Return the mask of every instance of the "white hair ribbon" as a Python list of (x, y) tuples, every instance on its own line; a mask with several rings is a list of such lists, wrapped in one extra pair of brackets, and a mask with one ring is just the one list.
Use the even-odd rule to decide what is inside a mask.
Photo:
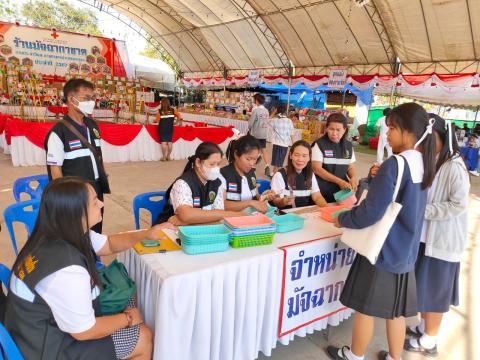
[(452, 135), (452, 131), (451, 120), (445, 120), (445, 122), (447, 126), (448, 132), (447, 130), (448, 135), (449, 149), (451, 155), (453, 155)]
[(433, 130), (433, 126), (435, 122), (435, 120), (434, 118), (430, 118), (429, 120), (429, 124), (427, 126), (425, 131), (420, 139), (418, 140), (414, 146), (414, 150), (415, 149), (423, 142), (427, 135), (428, 135), (432, 134)]

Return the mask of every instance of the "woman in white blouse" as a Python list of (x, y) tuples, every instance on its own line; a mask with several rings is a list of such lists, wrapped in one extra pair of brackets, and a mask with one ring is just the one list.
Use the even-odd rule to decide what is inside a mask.
[[(246, 213), (235, 211), (224, 211), (225, 190), (220, 179), (220, 164), (222, 160), (223, 153), (219, 146), (211, 142), (204, 142), (198, 146), (194, 155), (190, 157), (186, 166), (182, 174), (173, 184), (167, 194), (169, 201), (167, 208), (171, 206), (170, 211), (173, 210), (173, 216), (169, 217), (168, 221), (175, 225), (183, 225), (202, 224), (219, 222), (225, 217), (242, 216)], [(168, 213), (167, 209), (164, 213)]]
[(321, 193), (314, 173), (313, 172), (311, 159), (312, 153), (311, 146), (306, 141), (300, 140), (293, 144), (289, 151), (287, 167), (279, 170), (273, 177), (271, 183), (271, 189), (280, 197), (273, 199), (273, 204), (280, 209), (313, 205), (326, 206), (327, 203)]

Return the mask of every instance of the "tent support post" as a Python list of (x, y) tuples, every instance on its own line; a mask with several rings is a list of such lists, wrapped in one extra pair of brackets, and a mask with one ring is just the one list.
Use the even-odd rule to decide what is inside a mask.
[(287, 105), (286, 114), (287, 118), (289, 116), (290, 108), (291, 87), (293, 68), (291, 62), (289, 62), (288, 73), (288, 86)]

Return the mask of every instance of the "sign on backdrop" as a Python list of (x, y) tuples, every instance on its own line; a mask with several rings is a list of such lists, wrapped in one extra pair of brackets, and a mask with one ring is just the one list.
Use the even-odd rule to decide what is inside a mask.
[(260, 70), (251, 70), (248, 77), (248, 81), (249, 85), (254, 86), (258, 85), (260, 74)]
[(347, 70), (345, 69), (332, 69), (330, 72), (328, 82), (328, 87), (333, 89), (337, 89), (340, 90), (344, 88), (346, 84), (347, 74)]
[(120, 55), (113, 39), (104, 38), (73, 33), (52, 30), (0, 22), (0, 63), (6, 62), (31, 68), (40, 74), (63, 76), (69, 74), (125, 76), (125, 69)]
[(339, 300), (345, 281), (356, 254), (354, 250), (341, 243), (338, 236), (336, 236), (283, 247), (284, 255), (283, 280), (280, 317), (279, 324), (279, 338), (311, 323), (332, 315), (347, 308), (342, 305)]

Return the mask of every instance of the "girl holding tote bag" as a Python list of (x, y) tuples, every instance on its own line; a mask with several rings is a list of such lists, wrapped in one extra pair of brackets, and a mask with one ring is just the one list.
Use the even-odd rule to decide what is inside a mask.
[(394, 108), (388, 117), (388, 141), (396, 155), (400, 155), (402, 163), (392, 156), (382, 164), (372, 182), (366, 199), (350, 211), (340, 214), (336, 221), (336, 226), (351, 229), (363, 229), (374, 225), (383, 219), (387, 210), (391, 205), (397, 181), (397, 176), (402, 169), (399, 165), (403, 164), (403, 173), (395, 202), (401, 205), (401, 209), (393, 222), (374, 265), (365, 257), (358, 254), (351, 268), (340, 298), (342, 304), (357, 311), (354, 315), (351, 346), (329, 346), (326, 351), (331, 359), (363, 360), (373, 334), (375, 317), (386, 319), (387, 334), (389, 351), (381, 351), (377, 359), (400, 360), (405, 338), (405, 317), (417, 315), (416, 288), (414, 267), (417, 256), (427, 197), (427, 190), (432, 184), (435, 174), (435, 139), (432, 134), (433, 120), (429, 123), (428, 115), (422, 107), (414, 103), (407, 103)]

